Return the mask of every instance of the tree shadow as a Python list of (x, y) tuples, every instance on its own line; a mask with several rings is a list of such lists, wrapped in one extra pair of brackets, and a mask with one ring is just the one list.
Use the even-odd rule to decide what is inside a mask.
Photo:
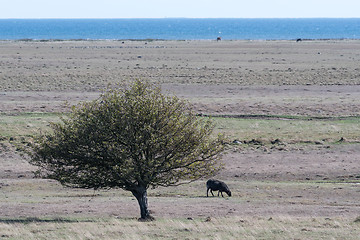
[(26, 224), (33, 223), (66, 223), (85, 222), (96, 222), (96, 220), (88, 219), (73, 219), (57, 217), (55, 218), (44, 218), (32, 217), (29, 217), (25, 218), (0, 218), (0, 223), (5, 223), (9, 224), (18, 223)]

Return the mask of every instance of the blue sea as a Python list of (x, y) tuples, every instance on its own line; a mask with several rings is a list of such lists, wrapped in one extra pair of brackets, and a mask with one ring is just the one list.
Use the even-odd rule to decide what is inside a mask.
[(0, 19), (0, 39), (5, 40), (15, 40), (24, 39), (45, 40), (64, 39), (62, 40), (77, 39), (86, 39), (90, 40), (107, 39), (113, 40), (132, 39), (153, 39), (176, 40), (200, 40), (215, 39), (219, 37), (226, 40), (239, 40), (243, 39), (256, 40), (287, 40), (300, 38), (305, 39), (360, 39), (360, 18), (342, 19), (322, 18), (306, 19), (198, 19), (176, 18), (166, 18), (162, 19)]

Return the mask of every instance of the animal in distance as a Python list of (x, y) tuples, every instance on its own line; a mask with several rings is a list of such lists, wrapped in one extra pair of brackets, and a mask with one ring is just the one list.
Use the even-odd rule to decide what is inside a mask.
[(213, 179), (209, 179), (206, 184), (207, 188), (207, 198), (210, 189), (210, 193), (214, 196), (213, 191), (218, 191), (218, 197), (221, 192), (221, 196), (224, 197), (223, 194), (224, 191), (230, 198), (231, 196), (231, 192), (227, 185), (223, 182), (218, 180)]

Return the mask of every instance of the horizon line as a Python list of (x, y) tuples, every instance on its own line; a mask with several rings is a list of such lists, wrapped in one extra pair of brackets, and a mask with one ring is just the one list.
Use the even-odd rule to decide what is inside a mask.
[(60, 17), (37, 17), (39, 18), (33, 17), (25, 18), (19, 17), (21, 18), (15, 17), (12, 17), (8, 18), (0, 18), (0, 20), (50, 20), (52, 19), (57, 20), (68, 19), (75, 20), (80, 19), (78, 20), (85, 19), (83, 20), (90, 19), (98, 19), (100, 20), (105, 19), (103, 20), (110, 19), (143, 19), (360, 19), (360, 17), (113, 17)]

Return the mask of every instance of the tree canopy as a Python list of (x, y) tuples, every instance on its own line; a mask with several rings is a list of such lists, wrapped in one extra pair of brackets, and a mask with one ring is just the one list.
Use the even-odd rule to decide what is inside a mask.
[(84, 188), (121, 188), (132, 192), (139, 202), (141, 219), (150, 219), (147, 203), (147, 189), (151, 187), (176, 185), (184, 181), (193, 181), (204, 177), (213, 175), (221, 169), (221, 154), (224, 149), (223, 139), (221, 135), (213, 136), (214, 125), (211, 119), (197, 117), (187, 102), (177, 97), (163, 94), (160, 87), (145, 81), (135, 80), (129, 87), (104, 92), (97, 100), (83, 103), (73, 107), (71, 113), (60, 122), (51, 124), (52, 131), (37, 137), (32, 145), (31, 158), (30, 162), (39, 167), (38, 176), (57, 180), (65, 186)]

